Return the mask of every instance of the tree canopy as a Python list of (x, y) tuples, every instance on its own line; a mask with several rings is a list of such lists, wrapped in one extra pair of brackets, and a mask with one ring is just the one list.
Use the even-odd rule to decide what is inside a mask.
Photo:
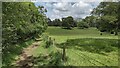
[(101, 2), (98, 7), (97, 7), (92, 11), (92, 15), (96, 16), (97, 18), (96, 25), (97, 23), (97, 28), (101, 31), (113, 32), (111, 31), (115, 32), (116, 36), (117, 34), (118, 29), (119, 31), (118, 27), (119, 29), (119, 25), (118, 25), (120, 22), (118, 21), (119, 17), (118, 19), (119, 15), (118, 17), (119, 12), (118, 9), (119, 11), (119, 6), (120, 6), (118, 2)]
[(2, 3), (3, 8), (2, 9), (2, 14), (3, 12), (2, 17), (2, 39), (3, 37), (2, 41), (3, 47), (2, 45), (3, 53), (10, 47), (12, 46), (10, 45), (13, 45), (21, 41), (23, 41), (36, 37), (40, 34), (42, 34), (42, 32), (44, 32), (47, 27), (46, 21), (46, 17), (44, 13), (45, 11), (46, 13), (46, 9), (43, 7), (39, 7), (41, 6), (37, 7), (33, 4), (35, 3), (27, 2), (6, 2)]
[(65, 18), (62, 18), (62, 27), (64, 27), (68, 29), (71, 29), (73, 26), (74, 20), (72, 16), (69, 16)]

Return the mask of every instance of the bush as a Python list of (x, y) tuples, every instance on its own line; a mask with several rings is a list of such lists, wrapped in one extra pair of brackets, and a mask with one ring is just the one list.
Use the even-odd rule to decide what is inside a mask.
[(49, 63), (49, 65), (57, 65), (61, 64), (62, 59), (61, 61), (62, 57), (62, 53), (61, 53), (58, 51), (54, 53), (53, 52), (49, 55), (51, 55), (51, 59)]
[(50, 36), (46, 42), (46, 44), (45, 48), (51, 47), (49, 46), (53, 44), (53, 40), (51, 38)]
[[(44, 12), (44, 9), (40, 9), (43, 7), (38, 6), (40, 7), (37, 7), (33, 4), (35, 3), (29, 2), (6, 2), (2, 3), (3, 8), (2, 9), (3, 13), (2, 14), (2, 29), (3, 27), (2, 31), (3, 35), (2, 33), (2, 45), (3, 43), (2, 50), (3, 54), (2, 57), (6, 57), (7, 56), (3, 56), (9, 52), (11, 51), (9, 50), (7, 49), (10, 49), (11, 47), (15, 47), (15, 44), (23, 43), (23, 42), (33, 39), (39, 35), (40, 35), (44, 32), (47, 27), (46, 18), (44, 14), (43, 16)], [(7, 64), (6, 60), (5, 62), (3, 61), (3, 63)], [(38, 11), (42, 11), (42, 13), (41, 13)], [(22, 47), (20, 46), (22, 45), (18, 46), (18, 47)], [(2, 59), (4, 60), (6, 58)]]

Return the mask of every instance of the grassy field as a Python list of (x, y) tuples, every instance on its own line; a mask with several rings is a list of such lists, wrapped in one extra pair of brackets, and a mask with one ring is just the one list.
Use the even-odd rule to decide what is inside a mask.
[[(45, 33), (46, 34), (51, 37), (52, 37), (52, 40), (54, 37), (56, 44), (57, 42), (57, 47), (53, 45), (48, 48), (43, 47), (45, 46), (45, 42), (42, 42), (40, 46), (36, 49), (30, 52), (30, 54), (34, 55), (36, 57), (42, 55), (47, 55), (51, 53), (52, 52), (56, 53), (54, 52), (60, 51), (60, 53), (62, 53), (62, 49), (59, 47), (63, 45), (64, 42), (68, 48), (66, 50), (66, 55), (68, 58), (66, 62), (62, 62), (58, 61), (62, 64), (57, 64), (60, 65), (69, 66), (67, 65), (76, 66), (117, 66), (118, 64), (118, 50), (117, 46), (118, 42), (118, 36), (115, 36), (108, 33), (103, 33), (103, 35), (100, 35), (100, 32), (95, 28), (83, 29), (79, 29), (75, 28), (71, 30), (62, 29), (59, 27), (48, 27), (48, 28)], [(48, 59), (44, 60), (41, 61), (43, 62), (38, 62), (37, 65), (53, 65), (48, 63), (53, 59), (51, 58), (50, 60), (50, 56)], [(56, 56), (53, 57), (56, 58)]]
[[(118, 51), (117, 46), (114, 46), (118, 43), (113, 43), (117, 40), (108, 40), (107, 41), (103, 39), (99, 40), (99, 39), (96, 41), (93, 39), (94, 40), (86, 39), (79, 39), (79, 40), (78, 42), (77, 40), (71, 43), (71, 45), (69, 42), (68, 47), (70, 47), (66, 49), (66, 55), (68, 58), (66, 62), (62, 62), (58, 61), (63, 64), (59, 64), (57, 65), (62, 65), (66, 66), (70, 65), (71, 66), (117, 66), (118, 64)], [(52, 45), (48, 48), (43, 47), (45, 46), (45, 43), (43, 42), (41, 42), (40, 46), (36, 49), (30, 52), (30, 54), (34, 56), (35, 57), (39, 57), (38, 59), (39, 59), (41, 58), (38, 56), (43, 55), (45, 56), (48, 55), (52, 52), (56, 53), (58, 51), (62, 53), (62, 49), (58, 47), (60, 46), (60, 45), (57, 47), (53, 45)], [(41, 61), (39, 61), (38, 60), (37, 65), (53, 65), (48, 63), (53, 59), (45, 59)], [(104, 41), (106, 42), (102, 43), (101, 44), (99, 43), (97, 44), (94, 42), (102, 42)], [(79, 42), (80, 41), (81, 44), (75, 45), (75, 44)], [(89, 46), (89, 44), (93, 44), (92, 46), (94, 47)], [(87, 41), (91, 41), (88, 45), (88, 42)], [(109, 49), (106, 48), (110, 45)], [(99, 47), (99, 44), (101, 45)], [(56, 57), (56, 56), (54, 57), (55, 59)], [(56, 61), (58, 59), (54, 60)], [(111, 41), (112, 41), (113, 41), (112, 43)], [(83, 42), (84, 41), (86, 42)], [(82, 45), (84, 46), (81, 46)]]
[(71, 30), (61, 29), (61, 27), (48, 27), (47, 31), (46, 29), (46, 34), (47, 34), (53, 38), (55, 38), (56, 42), (59, 43), (64, 42), (68, 39), (72, 39), (81, 38), (100, 38), (113, 39), (118, 39), (118, 36), (116, 36), (112, 34), (104, 32), (103, 35), (100, 35), (100, 31), (99, 31), (95, 28), (81, 29), (74, 28)]
[[(29, 55), (33, 55), (35, 57), (34, 61), (35, 61), (34, 65), (37, 66), (49, 66), (53, 65), (62, 66), (118, 66), (118, 36), (112, 35), (108, 33), (103, 33), (103, 35), (100, 35), (100, 33), (96, 28), (82, 29), (73, 28), (72, 30), (61, 29), (60, 27), (48, 27), (48, 28), (44, 34), (40, 37), (44, 40), (40, 41), (40, 42), (39, 46), (35, 49), (32, 49), (29, 51), (28, 52)], [(46, 43), (45, 39), (48, 40), (44, 37), (48, 36), (52, 38), (52, 40), (55, 39), (54, 44), (55, 45), (50, 45), (50, 47), (46, 48)], [(66, 61), (62, 61), (62, 50), (61, 46), (64, 44), (66, 48), (66, 55), (67, 59)]]

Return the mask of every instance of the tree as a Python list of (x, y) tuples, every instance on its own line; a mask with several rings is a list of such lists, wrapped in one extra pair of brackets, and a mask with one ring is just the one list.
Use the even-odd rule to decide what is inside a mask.
[(62, 21), (61, 23), (60, 19), (54, 19), (52, 22), (51, 19), (48, 18), (48, 26), (61, 26), (62, 25)]
[[(120, 12), (119, 14), (120, 10), (120, 3), (118, 6), (118, 12), (117, 10), (118, 14), (117, 12), (118, 18), (117, 16), (118, 20), (117, 23), (118, 21), (117, 26), (119, 30), (117, 31), (120, 31)], [(120, 2), (120, 1), (118, 2), (119, 4)]]
[(74, 20), (72, 16), (69, 16), (65, 18), (62, 18), (62, 27), (64, 27), (68, 29), (71, 29), (73, 25)]
[(48, 26), (52, 26), (53, 24), (50, 18), (47, 18), (47, 22)]
[(95, 20), (96, 22), (96, 17), (92, 15), (91, 16), (87, 16), (85, 19), (85, 23), (86, 21), (90, 27), (95, 27), (96, 25)]
[(102, 31), (106, 31), (111, 32), (111, 31), (115, 32), (115, 35), (117, 35), (119, 20), (118, 22), (119, 17), (118, 19), (119, 10), (118, 12), (119, 7), (119, 3), (117, 2), (101, 2), (97, 8), (96, 8), (92, 11), (92, 15), (97, 16), (98, 19), (97, 24), (97, 28)]
[[(37, 37), (43, 33), (47, 27), (46, 21), (47, 23), (46, 17), (44, 13), (45, 11), (46, 13), (46, 11), (44, 7), (37, 7), (33, 4), (35, 3), (29, 2), (3, 2), (2, 5), (3, 6), (2, 11), (3, 14), (2, 15), (2, 42), (3, 46), (2, 47), (2, 55), (3, 57), (7, 55), (7, 54), (11, 52), (9, 51), (12, 49), (9, 49), (16, 46), (14, 45), (20, 42), (23, 42), (29, 39), (31, 39)], [(9, 60), (4, 58), (3, 61), (4, 64), (4, 61), (8, 61)]]
[(88, 28), (89, 27), (88, 23), (87, 23), (83, 20), (77, 23), (77, 27), (80, 29)]
[(105, 31), (110, 32), (115, 30), (117, 26), (115, 23), (116, 20), (117, 22), (117, 19), (115, 17), (111, 16), (102, 16), (99, 21), (97, 26), (100, 31)]
[(62, 23), (61, 23), (60, 19), (56, 19), (52, 21), (55, 27), (56, 26), (61, 26)]

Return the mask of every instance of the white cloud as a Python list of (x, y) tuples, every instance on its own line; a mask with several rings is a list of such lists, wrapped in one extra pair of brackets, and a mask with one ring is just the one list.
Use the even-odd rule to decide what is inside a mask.
[(73, 7), (84, 7), (89, 6), (89, 4), (82, 1), (79, 2), (73, 5)]
[[(88, 15), (89, 15), (93, 8), (92, 5), (86, 2), (80, 1), (81, 2), (76, 2), (72, 4), (69, 2), (64, 2), (54, 3), (53, 5), (54, 9), (53, 7), (53, 12), (52, 13), (54, 14), (54, 18), (52, 15), (52, 20), (53, 19), (57, 18), (55, 17), (60, 18), (70, 16), (72, 16), (76, 18), (83, 18)], [(50, 17), (51, 19), (51, 16), (49, 16)]]
[[(31, 0), (33, 1), (40, 2), (77, 2), (81, 1), (86, 2), (97, 2), (95, 1), (99, 2), (104, 1), (106, 0)], [(114, 0), (112, 1), (116, 1), (118, 0)], [(111, 1), (109, 0), (107, 0), (107, 1)]]
[(76, 18), (84, 18), (89, 15), (90, 15), (90, 13), (94, 7), (95, 8), (99, 3), (99, 1), (98, 0), (95, 2), (85, 2), (85, 0), (80, 0), (82, 1), (78, 0), (74, 0), (79, 2), (46, 2), (43, 4), (41, 5), (45, 6), (45, 7), (48, 11), (46, 14), (48, 17), (52, 19), (65, 17), (70, 16), (72, 16)]

